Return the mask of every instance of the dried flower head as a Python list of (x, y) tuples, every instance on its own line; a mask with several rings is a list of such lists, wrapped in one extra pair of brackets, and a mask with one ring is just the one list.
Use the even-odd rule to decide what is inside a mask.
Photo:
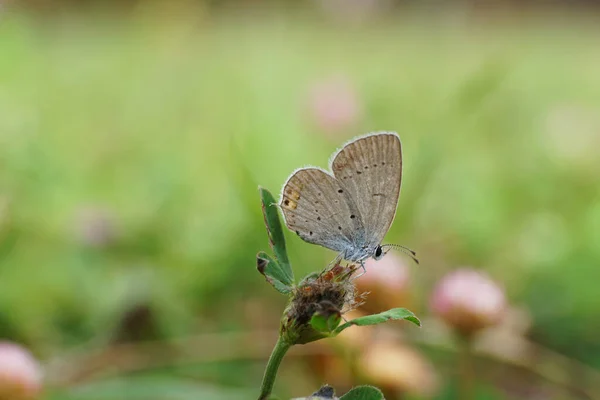
[(350, 278), (356, 269), (356, 265), (344, 266), (336, 264), (332, 269), (310, 276), (300, 283), (293, 293), (292, 298), (284, 315), (282, 326), (282, 333), (290, 343), (306, 343), (324, 337), (322, 332), (316, 331), (310, 322), (315, 314), (320, 314), (326, 319), (341, 315), (357, 307), (361, 301), (361, 296), (357, 296), (355, 286)]

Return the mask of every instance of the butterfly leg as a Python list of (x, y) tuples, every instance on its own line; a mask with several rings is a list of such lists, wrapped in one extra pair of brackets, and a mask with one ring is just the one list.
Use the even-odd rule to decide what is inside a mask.
[(353, 277), (352, 279), (354, 280), (357, 279), (362, 276), (366, 273), (366, 269), (364, 263), (364, 261), (360, 261), (359, 263), (361, 268), (362, 268), (362, 272), (358, 275)]

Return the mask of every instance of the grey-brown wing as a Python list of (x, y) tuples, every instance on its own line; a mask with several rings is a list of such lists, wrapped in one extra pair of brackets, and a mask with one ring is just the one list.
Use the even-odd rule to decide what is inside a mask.
[(340, 183), (331, 175), (317, 168), (303, 168), (294, 172), (283, 186), (280, 202), (286, 224), (289, 229), (295, 232), (304, 240), (310, 243), (317, 244), (336, 251), (342, 252), (355, 242), (355, 235), (364, 233), (361, 219), (356, 205)]
[(367, 135), (356, 139), (345, 146), (334, 156), (331, 165), (332, 172), (350, 194), (357, 206), (366, 232), (367, 243), (373, 245), (380, 244), (387, 232), (395, 216), (400, 191), (402, 171), (402, 156), (400, 139), (396, 133), (388, 132)]

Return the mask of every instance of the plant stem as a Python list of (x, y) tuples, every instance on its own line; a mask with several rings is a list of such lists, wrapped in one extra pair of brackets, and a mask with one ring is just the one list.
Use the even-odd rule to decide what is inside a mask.
[(470, 400), (474, 399), (474, 379), (473, 360), (471, 350), (471, 337), (461, 337), (459, 341), (460, 346), (459, 359), (460, 367), (459, 390), (460, 400)]
[(261, 387), (261, 391), (258, 400), (268, 400), (273, 388), (279, 367), (283, 358), (291, 346), (291, 345), (280, 336), (272, 352), (267, 364)]

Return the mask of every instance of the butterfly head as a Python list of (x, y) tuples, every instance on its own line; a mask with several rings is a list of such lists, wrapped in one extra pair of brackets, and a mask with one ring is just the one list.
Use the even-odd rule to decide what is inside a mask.
[(378, 245), (373, 253), (373, 257), (375, 260), (379, 260), (390, 250), (384, 251), (384, 250), (381, 245)]

